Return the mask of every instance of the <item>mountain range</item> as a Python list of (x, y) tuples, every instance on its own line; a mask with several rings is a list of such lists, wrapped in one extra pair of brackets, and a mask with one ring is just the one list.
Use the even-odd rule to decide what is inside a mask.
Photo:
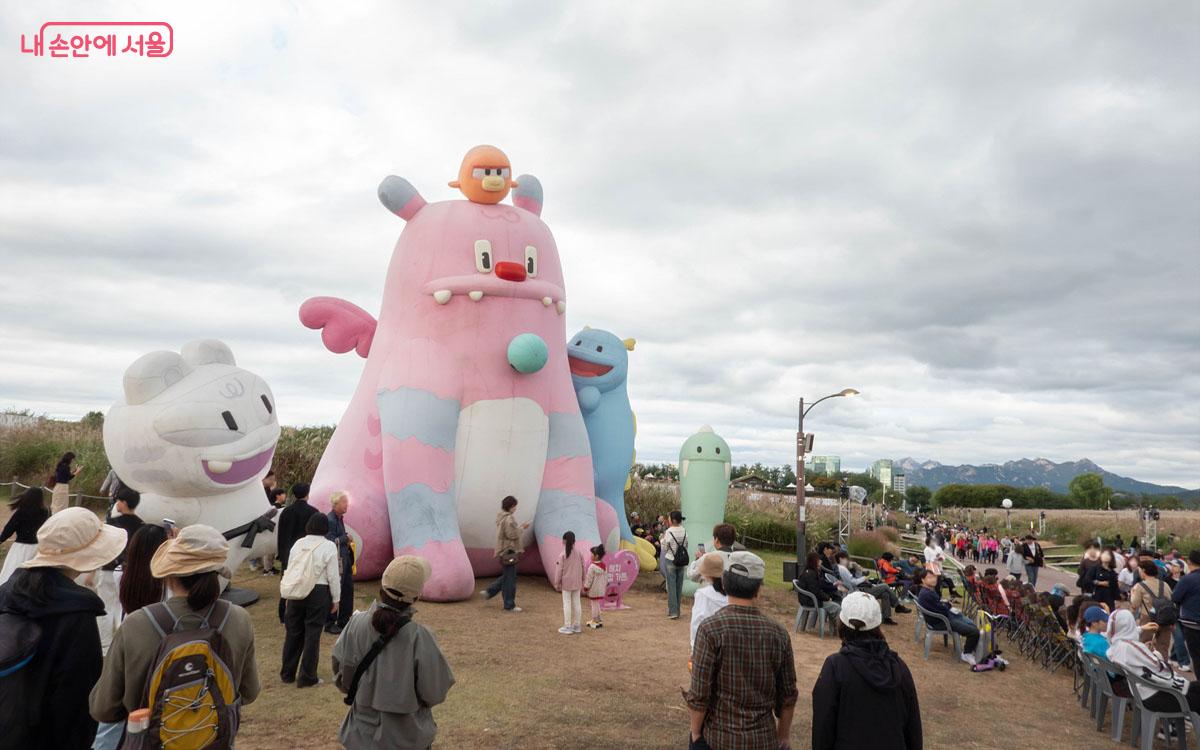
[(1058, 463), (1042, 458), (1017, 460), (999, 464), (949, 466), (932, 460), (921, 462), (910, 457), (893, 461), (894, 471), (905, 474), (907, 486), (920, 485), (933, 490), (947, 484), (1005, 484), (1016, 487), (1045, 487), (1055, 492), (1066, 493), (1071, 479), (1083, 473), (1099, 473), (1103, 478), (1105, 485), (1120, 493), (1138, 494), (1142, 493), (1172, 495), (1184, 500), (1200, 500), (1200, 489), (1189, 490), (1181, 487), (1149, 483), (1108, 472), (1088, 459)]

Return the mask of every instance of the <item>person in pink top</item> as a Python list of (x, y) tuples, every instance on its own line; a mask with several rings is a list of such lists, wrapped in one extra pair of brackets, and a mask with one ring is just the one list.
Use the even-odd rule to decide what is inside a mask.
[(557, 631), (562, 634), (577, 634), (581, 632), (581, 592), (584, 581), (585, 563), (583, 555), (575, 546), (575, 533), (567, 530), (562, 536), (563, 550), (558, 557), (553, 577), (553, 583), (556, 590), (562, 592), (563, 602), (564, 626)]

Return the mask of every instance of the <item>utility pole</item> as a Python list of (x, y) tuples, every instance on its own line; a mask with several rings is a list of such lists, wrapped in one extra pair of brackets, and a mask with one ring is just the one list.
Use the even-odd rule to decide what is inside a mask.
[(805, 444), (806, 440), (803, 427), (804, 409), (804, 400), (802, 396), (799, 401), (797, 442), (796, 440), (796, 489), (797, 521), (796, 558), (798, 567), (804, 564), (806, 556), (806, 531), (805, 462)]

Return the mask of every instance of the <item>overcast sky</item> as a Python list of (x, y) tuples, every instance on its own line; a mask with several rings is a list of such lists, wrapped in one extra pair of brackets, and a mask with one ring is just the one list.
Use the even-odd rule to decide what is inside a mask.
[(855, 386), (863, 396), (821, 403), (808, 417), (818, 454), (838, 454), (847, 468), (902, 455), (956, 464), (1088, 457), (1109, 470), (1149, 481), (1200, 487), (1200, 3), (796, 3), (412, 3), (93, 3), (85, 20), (166, 20), (176, 29), (175, 53), (167, 59), (56, 60), (19, 54), (19, 38), (47, 21), (80, 19), (78, 3), (8, 3), (0, 13), (0, 356), (0, 405), (74, 417), (118, 399), (122, 372), (137, 356), (203, 336), (225, 339), (243, 365), (271, 383), (284, 424), (335, 423), (355, 387), (362, 360), (330, 353), (297, 320), (297, 306), (310, 295), (336, 295), (377, 312), (383, 274), (402, 223), (378, 205), (375, 186), (390, 172), (408, 177), (430, 201), (458, 197), (446, 185), (469, 146), (492, 142), (545, 185), (544, 218), (557, 237), (568, 285), (567, 334), (586, 324), (637, 338), (628, 388), (638, 417), (640, 460), (675, 460), (684, 439), (706, 422), (728, 439), (736, 462), (788, 463), (794, 448), (796, 402)]

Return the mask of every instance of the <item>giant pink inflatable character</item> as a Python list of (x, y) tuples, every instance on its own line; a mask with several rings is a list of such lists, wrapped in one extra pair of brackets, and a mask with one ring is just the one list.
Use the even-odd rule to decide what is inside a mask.
[[(432, 575), (424, 590), (425, 599), (455, 601), (472, 595), (475, 577), (500, 572), (494, 555), (495, 519), (504, 495), (518, 498), (517, 521), (531, 520), (533, 533), (521, 571), (553, 570), (564, 530), (573, 530), (585, 549), (601, 540), (596, 514), (607, 534), (617, 522), (607, 505), (597, 508), (588, 440), (572, 385), (565, 349), (565, 294), (562, 271), (553, 235), (541, 220), (542, 186), (530, 175), (511, 180), (508, 159), (493, 147), (476, 147), (465, 158), (457, 185), (471, 199), (427, 203), (407, 180), (389, 175), (377, 190), (383, 205), (407, 222), (392, 254), (378, 322), (357, 306), (340, 299), (317, 297), (304, 302), (299, 315), (306, 326), (321, 330), (325, 346), (338, 354), (353, 349), (367, 360), (359, 385), (323, 456), (313, 481), (312, 498), (327, 507), (330, 491), (342, 489), (352, 494), (347, 526), (361, 542), (358, 577), (377, 577), (394, 555), (417, 554), (431, 561)], [(514, 206), (498, 204), (512, 186)]]

